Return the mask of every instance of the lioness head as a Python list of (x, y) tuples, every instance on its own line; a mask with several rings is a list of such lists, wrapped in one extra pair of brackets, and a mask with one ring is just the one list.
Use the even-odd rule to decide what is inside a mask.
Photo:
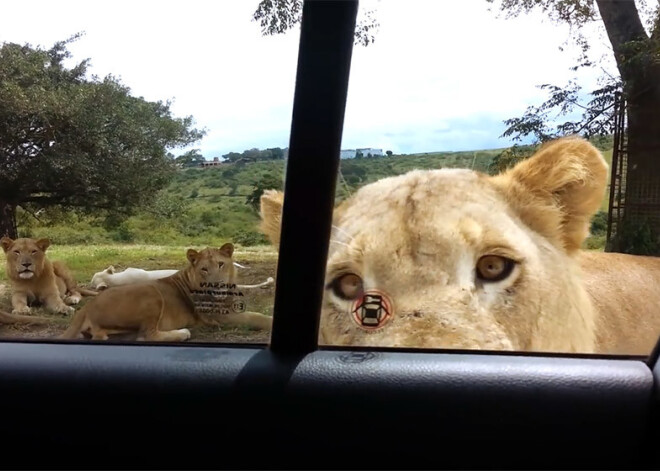
[(192, 288), (197, 289), (203, 283), (233, 283), (235, 279), (235, 268), (233, 264), (233, 255), (234, 247), (232, 243), (227, 243), (218, 248), (206, 248), (200, 251), (188, 248), (187, 257), (190, 265), (187, 271)]
[(104, 270), (103, 270), (94, 274), (91, 280), (91, 286), (96, 289), (102, 290), (107, 288), (107, 279), (108, 275), (111, 275), (115, 273), (115, 268), (111, 265)]
[(36, 277), (38, 278), (43, 270), (46, 257), (45, 253), (50, 244), (50, 240), (46, 238), (39, 239), (25, 238), (19, 238), (15, 240), (5, 236), (0, 241), (6, 257), (7, 273), (10, 278), (24, 280), (28, 280)]
[[(543, 145), (535, 155), (498, 176), (491, 176), (464, 169), (417, 170), (366, 185), (335, 209), (327, 267), (323, 309), (321, 314), (320, 337), (321, 344), (475, 349), (591, 352), (594, 346), (594, 322), (591, 304), (582, 286), (578, 266), (573, 257), (588, 234), (590, 219), (603, 200), (607, 179), (607, 165), (598, 150), (582, 138), (565, 138)], [(262, 230), (276, 246), (279, 242), (280, 216), (283, 193), (269, 190), (261, 198)]]

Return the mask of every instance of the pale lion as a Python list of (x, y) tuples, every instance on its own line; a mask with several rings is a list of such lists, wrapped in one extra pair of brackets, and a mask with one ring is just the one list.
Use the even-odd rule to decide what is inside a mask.
[(95, 296), (97, 292), (78, 287), (76, 282), (64, 262), (60, 261), (50, 261), (45, 253), (50, 244), (50, 240), (46, 238), (39, 239), (25, 238), (12, 239), (4, 236), (0, 241), (6, 257), (6, 271), (12, 290), (12, 314), (17, 315), (30, 314), (32, 305), (42, 304), (52, 313), (71, 314), (76, 310), (71, 305), (78, 304), (84, 295)]
[[(535, 155), (498, 176), (490, 176), (465, 169), (417, 170), (366, 185), (335, 209), (326, 274), (326, 286), (320, 324), (319, 343), (328, 345), (385, 346), (649, 355), (660, 334), (660, 258), (580, 251), (593, 215), (598, 209), (606, 192), (608, 167), (599, 151), (585, 140), (575, 137), (560, 139), (542, 146)], [(276, 247), (279, 243), (282, 193), (270, 189), (261, 198), (262, 230)]]
[(160, 279), (175, 274), (178, 270), (174, 269), (146, 270), (138, 268), (129, 267), (120, 272), (116, 271), (114, 266), (111, 265), (105, 269), (94, 274), (91, 280), (90, 285), (95, 288), (101, 290), (109, 287), (122, 285), (145, 281)]
[(264, 330), (271, 329), (272, 317), (254, 312), (232, 312), (230, 299), (235, 295), (235, 269), (232, 258), (234, 247), (230, 242), (218, 249), (209, 248), (199, 251), (192, 249), (187, 250), (188, 267), (164, 278), (108, 288), (76, 312), (69, 327), (59, 338), (66, 339), (75, 339), (83, 332), (89, 331), (93, 340), (107, 340), (109, 334), (135, 332), (138, 340), (173, 341), (185, 341), (191, 337), (190, 327), (201, 324), (218, 325), (245, 325)]

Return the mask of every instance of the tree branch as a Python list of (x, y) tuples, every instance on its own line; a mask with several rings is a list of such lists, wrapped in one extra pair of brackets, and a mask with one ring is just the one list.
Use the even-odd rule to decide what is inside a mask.
[(21, 209), (29, 214), (40, 223), (44, 223), (43, 222), (37, 215), (37, 214), (24, 206), (19, 204), (18, 207), (22, 208)]

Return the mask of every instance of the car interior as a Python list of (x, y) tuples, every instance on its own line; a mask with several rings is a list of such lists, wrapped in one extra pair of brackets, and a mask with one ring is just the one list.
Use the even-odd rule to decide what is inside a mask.
[[(194, 343), (21, 339), (0, 341), (0, 395), (4, 406), (0, 423), (3, 467), (10, 469), (123, 469), (130, 468), (187, 469), (442, 469), (446, 468), (643, 469), (660, 468), (658, 398), (658, 346), (650, 356), (559, 354), (478, 350), (319, 346), (318, 335), (335, 191), (358, 6), (358, 1), (305, 1), (303, 7), (283, 207), (272, 331), (269, 343)], [(381, 316), (375, 308), (365, 316)]]

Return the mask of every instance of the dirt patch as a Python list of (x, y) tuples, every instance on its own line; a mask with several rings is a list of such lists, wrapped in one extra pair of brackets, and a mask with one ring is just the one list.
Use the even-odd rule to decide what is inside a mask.
[[(53, 339), (63, 332), (69, 325), (70, 317), (58, 314), (52, 314), (41, 308), (32, 308), (32, 314), (52, 319), (52, 325), (0, 325), (0, 340), (39, 339)], [(234, 327), (221, 329), (217, 327), (201, 326), (191, 328), (192, 337), (188, 342), (248, 343), (268, 343), (270, 339), (270, 332), (259, 331), (241, 327)], [(267, 260), (251, 262), (243, 261), (239, 262), (246, 267), (238, 270), (238, 284), (257, 284), (265, 281), (269, 277), (275, 278), (276, 270), (276, 261)], [(246, 310), (260, 312), (267, 315), (272, 315), (275, 289), (275, 285), (271, 284), (266, 287), (242, 290), (245, 296)], [(0, 309), (11, 313), (11, 299), (10, 287), (4, 283), (0, 283)], [(84, 305), (91, 298), (83, 298), (77, 309)], [(122, 336), (115, 339), (122, 340)], [(128, 340), (131, 337), (123, 337)]]

